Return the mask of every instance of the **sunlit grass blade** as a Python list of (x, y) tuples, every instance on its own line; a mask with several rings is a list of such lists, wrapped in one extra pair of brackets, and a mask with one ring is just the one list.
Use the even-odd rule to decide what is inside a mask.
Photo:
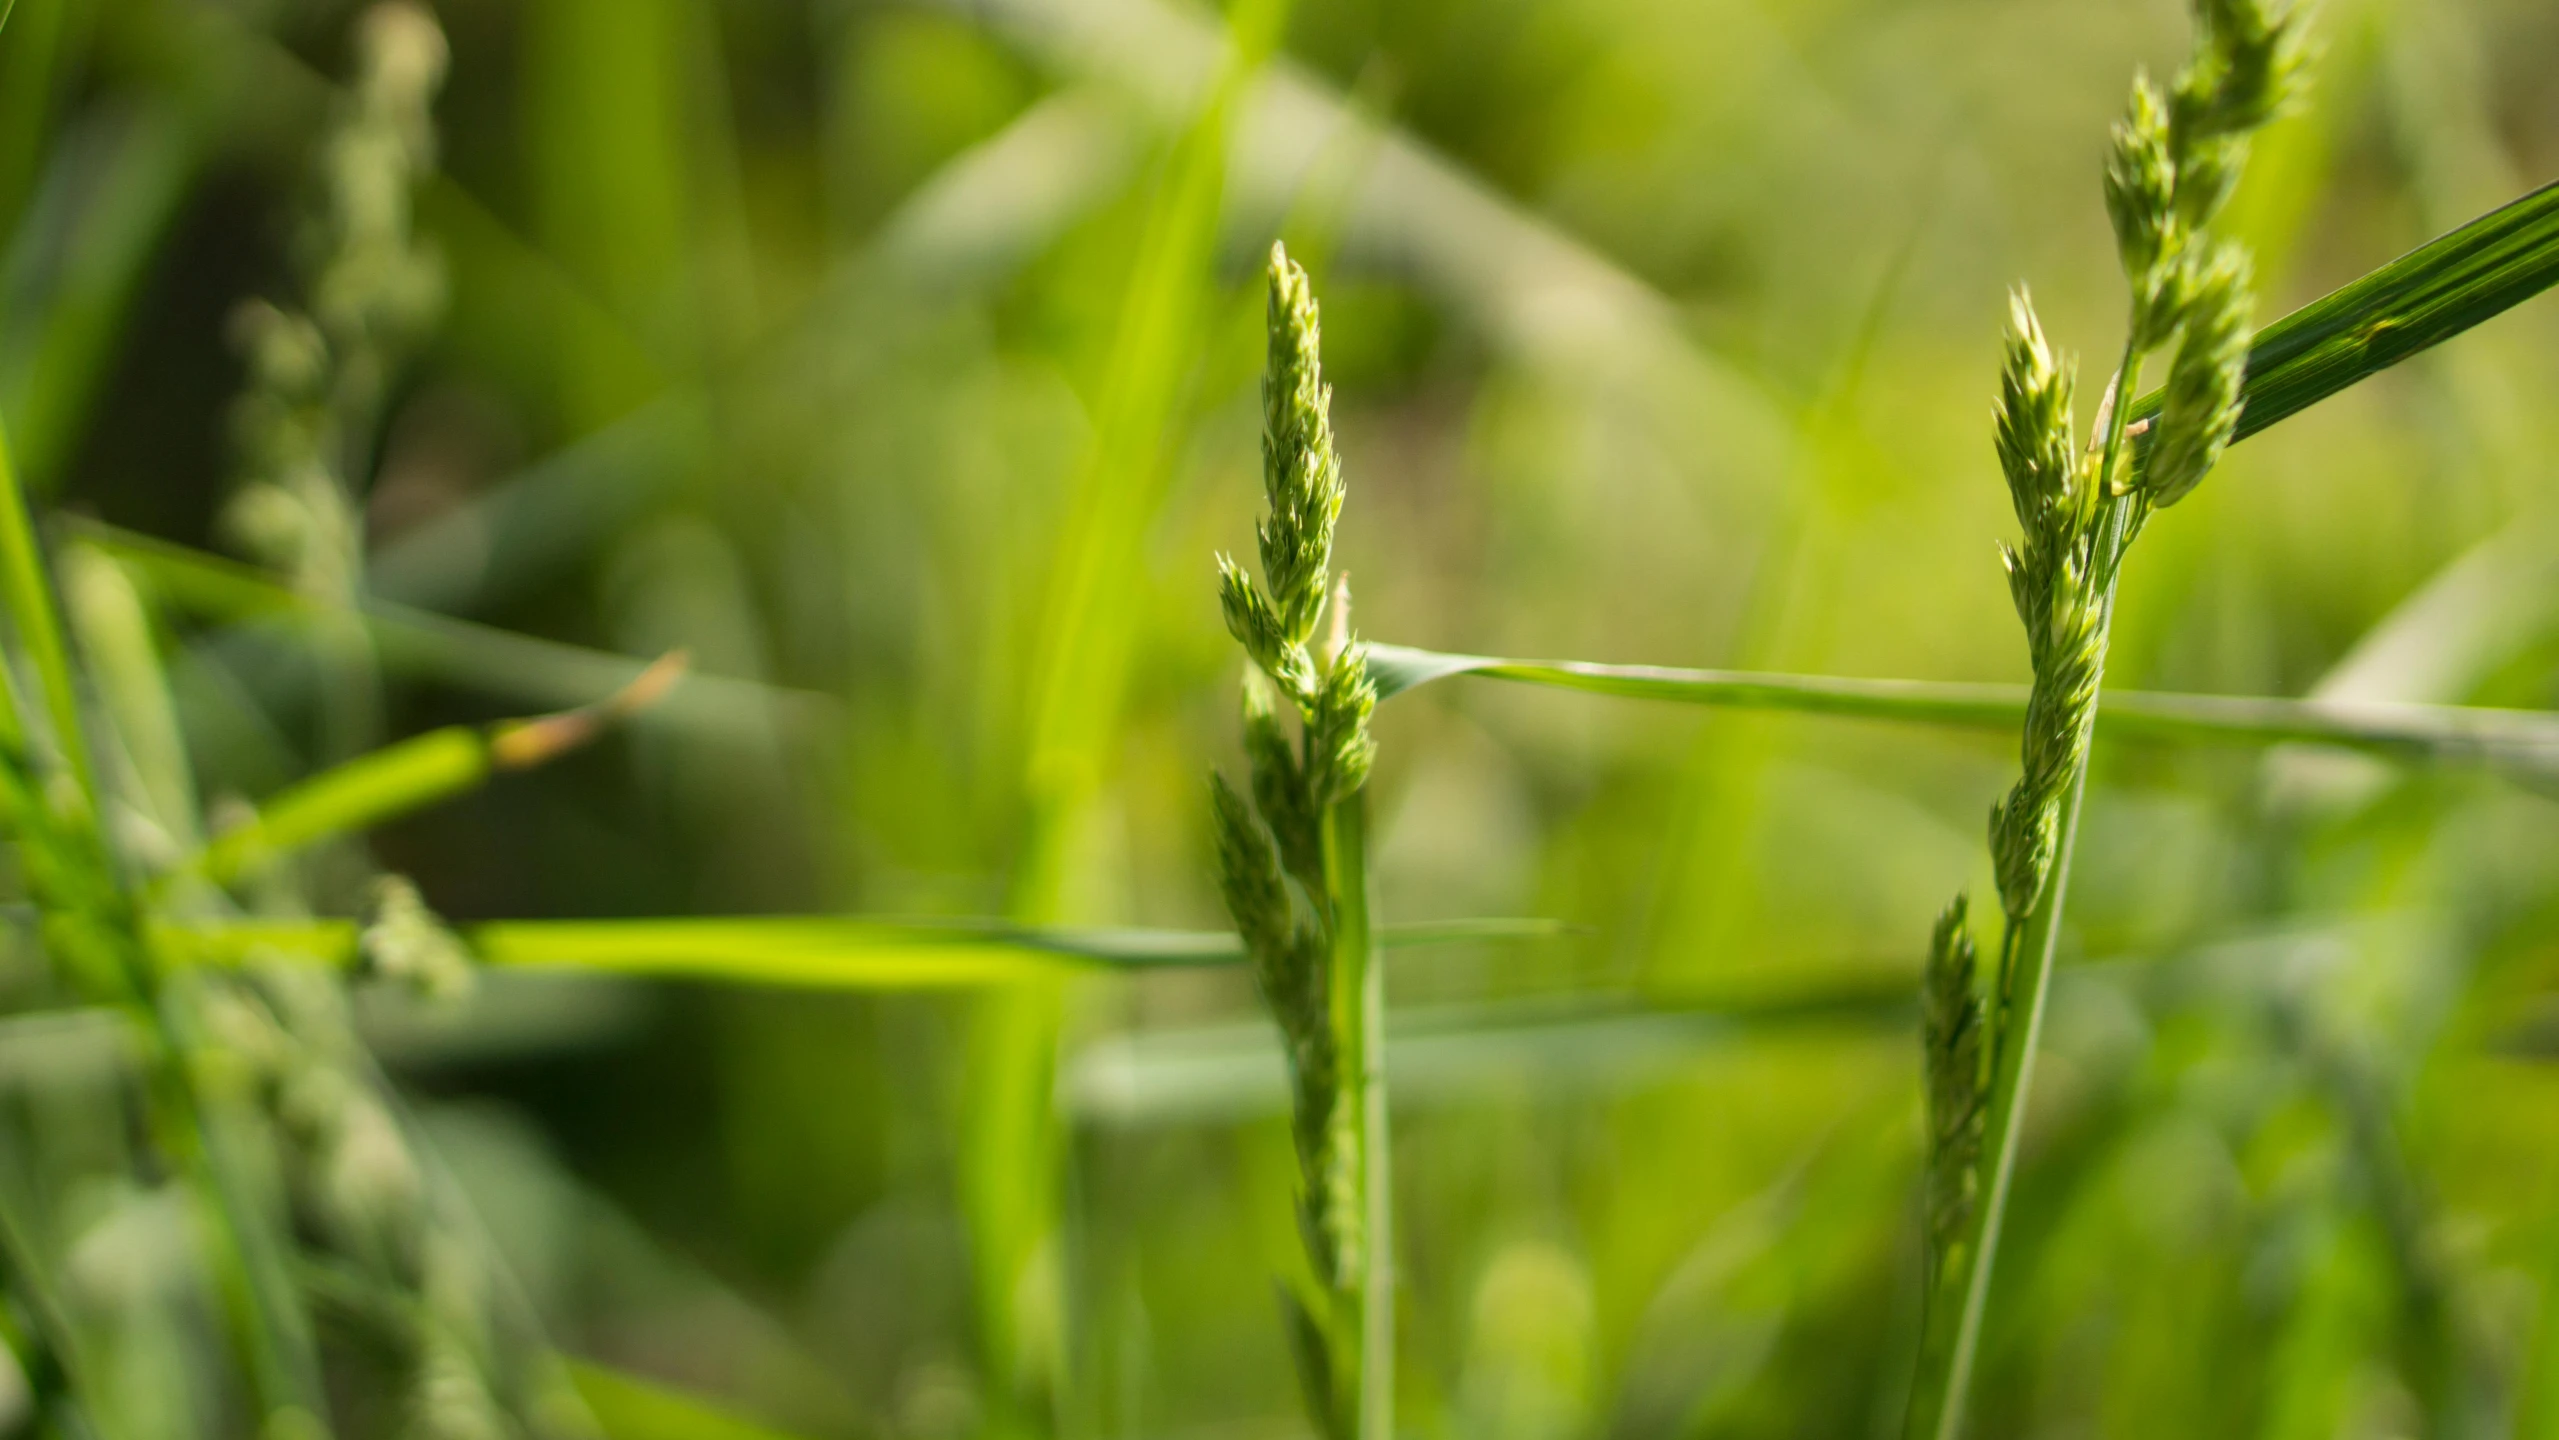
[[(2559, 771), (2559, 714), (2537, 711), (2416, 704), (2111, 691), (2096, 719), (2100, 735), (2162, 742), (2249, 745), (2314, 742), (2410, 760), (2481, 764), (2536, 776)], [(1372, 644), (1369, 658), (1381, 699), (1449, 676), (1472, 675), (1615, 696), (1724, 707), (1775, 710), (2006, 732), (2021, 722), (2029, 694), (2026, 686), (1709, 670), (1471, 656)]]
[(497, 770), (533, 768), (589, 741), (619, 717), (652, 703), (681, 677), (683, 657), (670, 655), (612, 697), (584, 709), (486, 727), (448, 726), (382, 747), (302, 781), (260, 806), (252, 819), (211, 841), (191, 868), (218, 883), (227, 883), (270, 861), (332, 837), (368, 829), (475, 788)]
[[(904, 919), (826, 916), (761, 916), (486, 922), (463, 932), (482, 962), (492, 967), (589, 971), (618, 976), (825, 989), (884, 990), (972, 986), (1086, 970), (1129, 971), (1242, 964), (1243, 953), (1232, 931), (1027, 926), (1003, 919)], [(190, 963), (232, 966), (260, 953), (282, 953), (340, 966), (355, 964), (359, 937), (356, 922), (237, 920), (164, 926), (157, 936), (163, 953)], [(1384, 927), (1379, 942), (1389, 949), (1555, 938), (1571, 932), (1562, 922), (1533, 918), (1475, 918)]]
[[(2260, 329), (2251, 348), (2236, 439), (2245, 438), (2559, 284), (2559, 182), (2554, 182), (2449, 233)], [(2136, 405), (2131, 418), (2139, 426), (2160, 413), (2163, 392), (2154, 391)]]
[[(1025, 666), (1030, 714), (1023, 742), (1023, 821), (1008, 909), (1021, 921), (1051, 924), (1084, 908), (1090, 878), (1075, 873), (1097, 803), (1110, 779), (1114, 737), (1126, 708), (1131, 668), (1145, 629), (1144, 540), (1166, 496), (1188, 381), (1216, 291), (1215, 252), (1224, 205), (1231, 116), (1281, 32), (1287, 0), (1253, 0), (1238, 10), (1239, 37), (1220, 76), (1173, 138), (1145, 204), (1092, 398), (1092, 430), (1064, 509)], [(1054, 988), (1033, 983), (988, 994), (971, 1020), (959, 1182), (969, 1233), (983, 1364), (998, 1378), (989, 1395), (996, 1432), (1047, 1435), (1065, 1397), (1067, 1298), (1042, 1254), (1057, 1255), (1064, 1157), (1054, 1119), (1054, 1071), (1062, 998)]]

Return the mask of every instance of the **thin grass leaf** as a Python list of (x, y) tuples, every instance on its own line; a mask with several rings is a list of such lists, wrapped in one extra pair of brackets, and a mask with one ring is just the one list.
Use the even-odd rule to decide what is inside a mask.
[[(1140, 970), (1241, 965), (1244, 953), (1232, 932), (1121, 928), (1031, 927), (1000, 919), (884, 919), (825, 916), (487, 922), (463, 931), (482, 962), (493, 967), (591, 971), (619, 976), (826, 989), (891, 990), (972, 986), (1086, 970)], [(247, 919), (163, 925), (154, 936), (163, 953), (183, 963), (228, 966), (261, 954), (290, 954), (341, 967), (358, 962), (358, 925), (343, 920), (279, 921)], [(1531, 918), (1480, 918), (1385, 927), (1379, 942), (1389, 949), (1546, 939), (1571, 933), (1562, 922)]]
[[(2559, 714), (2537, 711), (2382, 702), (2248, 697), (2111, 690), (2096, 719), (2100, 735), (2165, 742), (2257, 745), (2308, 741), (2413, 761), (2479, 764), (2532, 777), (2559, 773)], [(2022, 685), (1799, 675), (1472, 656), (1371, 644), (1370, 667), (1381, 699), (1451, 676), (1472, 675), (1615, 696), (1734, 708), (1777, 710), (2005, 732), (2016, 727), (2025, 713), (2030, 690)]]
[(293, 786), (260, 807), (254, 819), (218, 837), (204, 849), (193, 868), (218, 883), (227, 883), (266, 863), (334, 836), (360, 831), (475, 788), (491, 770), (489, 741), (477, 728), (452, 725), (375, 750)]
[(680, 677), (684, 662), (680, 655), (665, 657), (616, 694), (590, 707), (487, 727), (447, 726), (371, 751), (296, 784), (259, 807), (250, 820), (216, 838), (200, 852), (191, 869), (220, 884), (230, 882), (275, 859), (336, 836), (369, 829), (475, 788), (497, 770), (532, 768), (588, 742), (621, 717), (654, 703)]
[[(2251, 348), (2234, 442), (2255, 434), (2369, 377), (2494, 317), (2559, 283), (2559, 182), (2552, 182), (2419, 248), (2259, 330)], [(2161, 411), (2165, 389), (2143, 396), (2132, 412), (2133, 425), (2145, 428)]]

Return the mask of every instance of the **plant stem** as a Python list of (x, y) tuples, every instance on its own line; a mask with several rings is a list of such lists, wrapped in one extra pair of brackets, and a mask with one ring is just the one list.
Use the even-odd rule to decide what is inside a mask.
[(2052, 870), (2025, 921), (2004, 927), (1999, 974), (2006, 991), (1994, 997), (1997, 1036), (1981, 1152), (1988, 1168), (1961, 1250), (1961, 1300), (1951, 1344), (1940, 1347), (1923, 1338), (1923, 1366), (1914, 1388), (1907, 1433), (1936, 1440), (1958, 1440), (2015, 1165), (2084, 801), (2090, 748), (2099, 707), (2121, 558), (2129, 541), (2140, 497), (2108, 494), (2123, 458), (2131, 395), (2139, 383), (2140, 353), (2130, 335), (2105, 412), (2103, 449), (2097, 476), (2099, 510), (2090, 564), (2098, 588), (2095, 663), (2098, 691), (2082, 723), (2071, 780), (2062, 800)]
[(1341, 1102), (1356, 1116), (1358, 1197), (1363, 1237), (1353, 1316), (1346, 1316), (1356, 1337), (1355, 1434), (1362, 1440), (1390, 1440), (1394, 1432), (1394, 1278), (1389, 1116), (1384, 1071), (1385, 1045), (1383, 967), (1376, 963), (1376, 938), (1369, 904), (1366, 799), (1362, 790), (1335, 802), (1326, 810), (1323, 829), (1325, 879), (1331, 905), (1330, 1004), (1344, 1090)]

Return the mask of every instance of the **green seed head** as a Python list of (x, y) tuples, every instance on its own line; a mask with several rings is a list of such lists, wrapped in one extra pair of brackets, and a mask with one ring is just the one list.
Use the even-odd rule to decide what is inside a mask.
[(1330, 392), (1321, 376), (1319, 315), (1307, 275), (1275, 242), (1268, 262), (1268, 360), (1263, 386), (1265, 483), (1270, 512), (1257, 531), (1263, 567), (1282, 632), (1301, 645), (1312, 637), (1325, 600), (1333, 535), (1343, 500), (1343, 485), (1329, 417)]
[(2298, 96), (2306, 54), (2305, 7), (2287, 0), (2195, 0), (2194, 10), (2198, 35), (2197, 54), (2177, 83), (2174, 115), (2181, 164), (2191, 143), (2222, 137), (2240, 137), (2267, 124)]
[(2030, 547), (2071, 510), (2076, 472), (2071, 410), (2072, 379), (2051, 350), (2025, 290), (2011, 296), (2011, 316), (1996, 414), (1996, 449), (2020, 525), (2027, 534)]
[(2142, 481), (2154, 506), (2164, 508), (2187, 496), (2216, 463), (2232, 437), (2240, 413), (2253, 305), (2249, 264), (2243, 251), (2228, 245), (2218, 247), (2194, 281), (2178, 352), (2171, 369), (2162, 411)]
[(1927, 1231), (1931, 1257), (1941, 1266), (1959, 1243), (1976, 1199), (1983, 1116), (1985, 1007), (1976, 982), (1976, 953), (1968, 928), (1968, 898), (1959, 894), (1939, 917), (1933, 932), (1922, 996), (1924, 1065), (1927, 1084)]
[(1267, 970), (1289, 956), (1292, 922), (1277, 855), (1270, 840), (1245, 801), (1221, 775), (1211, 775), (1211, 797), (1222, 895), (1256, 970), (1268, 982)]
[(2145, 332), (2156, 327), (2162, 289), (2176, 269), (2177, 252), (2182, 242), (2177, 204), (2178, 172), (2172, 157), (2167, 102), (2145, 73), (2136, 77), (2126, 115), (2114, 128), (2104, 176), (2105, 200), (2117, 239), (2123, 271), (2133, 285)]

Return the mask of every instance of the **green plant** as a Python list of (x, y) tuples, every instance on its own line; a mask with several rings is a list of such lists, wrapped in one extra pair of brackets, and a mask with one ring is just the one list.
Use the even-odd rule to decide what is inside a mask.
[[(2269, 0), (2197, 0), (2195, 55), (2167, 95), (2139, 76), (2106, 164), (2105, 195), (2131, 297), (2121, 357), (2083, 450), (2072, 416), (2072, 374), (2051, 349), (2023, 291), (2014, 297), (1998, 407), (1997, 453), (2025, 539), (2001, 553), (2035, 673), (2024, 724), (2024, 775), (1991, 812), (1990, 845), (2004, 922), (1987, 995), (1974, 995), (1962, 902), (1941, 921), (1929, 969), (1931, 1138), (1925, 1321), (1905, 1433), (1948, 1440), (1960, 1432), (2058, 940), (2120, 565), (2151, 513), (2186, 497), (2218, 460), (2239, 422), (2253, 300), (2247, 254), (2208, 229), (2237, 181), (2250, 135), (2284, 108), (2302, 59), (2301, 11)], [(2127, 443), (2144, 356), (2174, 339), (2177, 348), (2157, 418), (2144, 420), (2139, 461)]]
[[(1221, 555), (1220, 600), (1228, 629), (1251, 659), (1243, 709), (1252, 801), (1215, 775), (1212, 792), (1222, 892), (1286, 1045), (1300, 1174), (1299, 1223), (1312, 1273), (1311, 1294), (1283, 1291), (1302, 1380), (1318, 1428), (1336, 1440), (1383, 1440), (1393, 1428), (1393, 1270), (1387, 1110), (1383, 1076), (1384, 998), (1368, 889), (1366, 782), (1375, 750), (1367, 725), (1377, 699), (1363, 647), (1351, 633), (1348, 577), (1335, 581), (1329, 562), (1344, 490), (1321, 369), (1318, 310), (1306, 274), (1275, 244), (1269, 261), (1268, 361), (1263, 384), (1263, 474), (1269, 513), (1257, 529), (1262, 581)], [(1272, 689), (1295, 716), (1294, 733), (1278, 712)]]

